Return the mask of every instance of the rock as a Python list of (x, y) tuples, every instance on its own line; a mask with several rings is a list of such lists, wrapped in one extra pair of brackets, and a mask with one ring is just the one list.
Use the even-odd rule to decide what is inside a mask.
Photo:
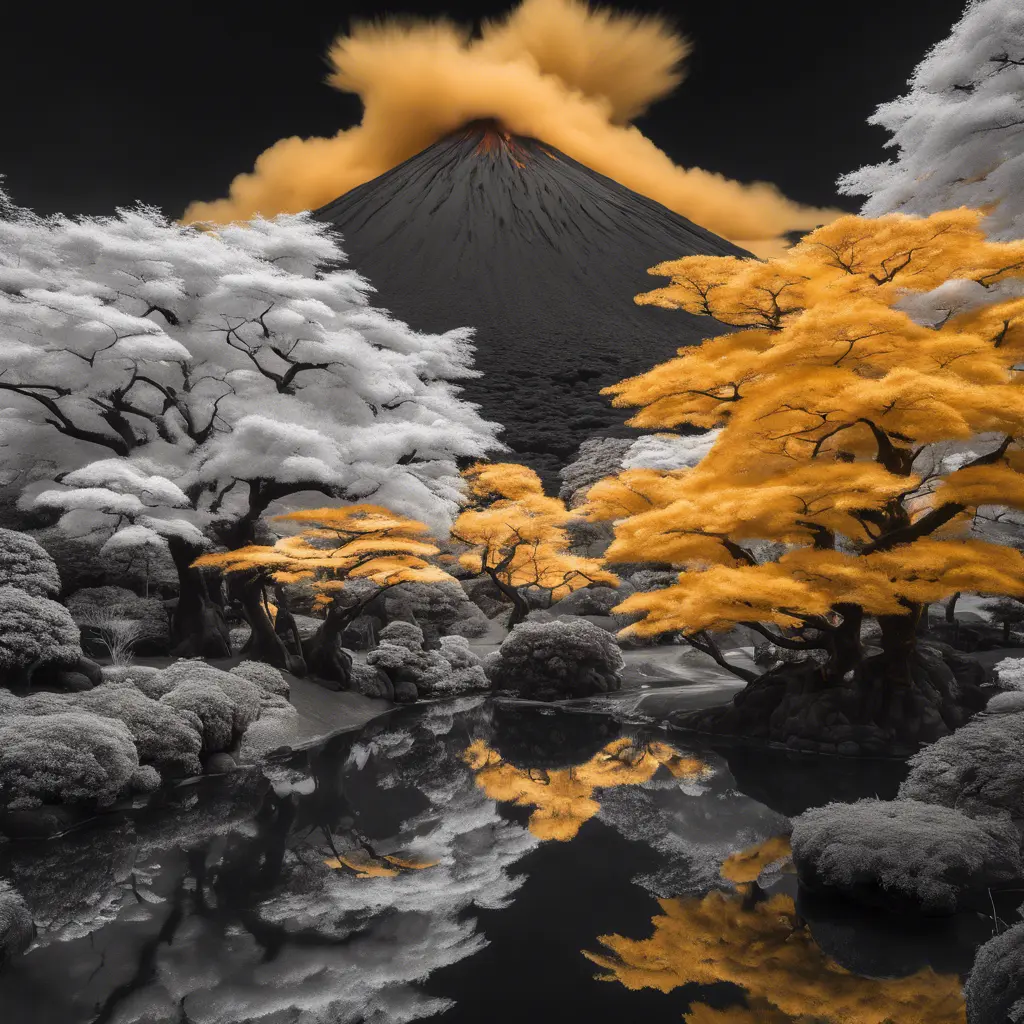
[(838, 754), (845, 756), (858, 756), (860, 753), (860, 745), (850, 740), (839, 742), (836, 749)]
[(394, 700), (398, 703), (411, 703), (419, 700), (419, 693), (415, 684), (411, 680), (405, 679), (399, 681), (394, 684)]
[(88, 658), (82, 656), (74, 666), (72, 670), (85, 675), (93, 686), (99, 686), (103, 681), (103, 673), (100, 665)]
[(205, 758), (203, 762), (203, 766), (204, 774), (213, 775), (226, 774), (232, 772), (237, 768), (237, 764), (234, 758), (229, 754), (221, 752), (213, 754)]
[(53, 685), (63, 691), (70, 692), (81, 692), (93, 689), (95, 684), (83, 673), (71, 670), (62, 670), (54, 673), (52, 677)]

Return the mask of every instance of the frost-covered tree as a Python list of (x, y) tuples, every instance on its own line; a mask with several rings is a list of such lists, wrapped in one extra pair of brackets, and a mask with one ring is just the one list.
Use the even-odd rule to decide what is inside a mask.
[(211, 232), (170, 223), (155, 210), (141, 206), (109, 217), (43, 219), (6, 203), (0, 213), (0, 338), (5, 354), (0, 387), (0, 420), (17, 450), (28, 447), (57, 464), (56, 485), (31, 484), (23, 501), (64, 513), (60, 526), (74, 535), (105, 538), (108, 552), (152, 546), (169, 549), (177, 567), (181, 592), (174, 628), (180, 651), (224, 652), (226, 633), (192, 563), (211, 540), (233, 548), (256, 540), (256, 525), (267, 509), (304, 506), (325, 496), (351, 503), (369, 498), (426, 521), (443, 534), (464, 492), (456, 461), (496, 450), (495, 428), (458, 396), (457, 380), (474, 376), (470, 328), (434, 335), (418, 333), (368, 304), (369, 283), (341, 265), (345, 257), (332, 230), (304, 214), (225, 226)]
[(909, 93), (880, 106), (867, 122), (884, 127), (893, 135), (885, 147), (897, 149), (896, 158), (843, 175), (837, 186), (843, 194), (869, 196), (861, 212), (869, 218), (893, 212), (925, 215), (962, 206), (984, 209), (989, 215), (983, 227), (994, 241), (1024, 238), (1024, 116), (1024, 9), (1018, 0), (969, 0), (963, 16), (948, 36), (933, 47), (912, 74)]

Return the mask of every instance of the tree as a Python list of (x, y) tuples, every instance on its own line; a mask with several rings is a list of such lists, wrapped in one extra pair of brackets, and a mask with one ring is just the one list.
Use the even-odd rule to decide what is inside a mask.
[(971, 0), (949, 36), (934, 46), (913, 72), (908, 94), (880, 106), (867, 122), (885, 127), (893, 136), (885, 145), (898, 151), (898, 157), (842, 176), (837, 186), (843, 194), (869, 196), (861, 211), (868, 218), (895, 211), (925, 215), (962, 206), (979, 208), (990, 215), (983, 226), (994, 241), (1024, 238), (1024, 196), (1019, 185), (1024, 175), (1024, 119), (1020, 116), (1024, 97), (1024, 15), (1017, 0)]
[[(1024, 243), (988, 243), (979, 227), (980, 212), (960, 210), (920, 219), (898, 214), (874, 220), (846, 216), (814, 232), (783, 256), (767, 263), (691, 256), (652, 269), (673, 279), (669, 286), (637, 297), (637, 302), (687, 310), (739, 328), (609, 389), (615, 405), (642, 407), (629, 423), (640, 427), (672, 427), (680, 423), (721, 429), (712, 449), (695, 468), (668, 472), (633, 470), (594, 486), (585, 514), (618, 521), (608, 562), (658, 558), (687, 570), (677, 586), (629, 597), (617, 610), (646, 613), (625, 632), (646, 635), (680, 629), (695, 646), (712, 651), (711, 634), (744, 624), (784, 649), (827, 651), (825, 667), (806, 677), (809, 692), (858, 682), (862, 693), (881, 682), (897, 704), (912, 690), (929, 691), (916, 650), (915, 628), (922, 606), (960, 590), (1024, 596), (1024, 559), (1017, 550), (968, 535), (979, 509), (1024, 506), (1024, 395), (1014, 374), (1024, 340), (1024, 299), (1002, 297), (931, 326), (922, 326), (895, 305), (906, 291), (928, 292), (954, 275), (982, 288), (1024, 277)], [(865, 662), (859, 639), (864, 616), (878, 616), (883, 654)], [(739, 672), (754, 687), (775, 680)], [(963, 720), (951, 712), (949, 729)]]
[[(438, 553), (438, 547), (425, 538), (426, 525), (378, 506), (356, 505), (346, 507), (303, 510), (277, 516), (276, 520), (301, 523), (306, 527), (299, 534), (279, 539), (274, 545), (248, 545), (233, 551), (201, 555), (194, 566), (214, 568), (226, 574), (242, 574), (254, 583), (245, 592), (247, 600), (266, 603), (265, 587), (269, 581), (280, 584), (309, 581), (328, 608), (325, 624), (301, 648), (306, 668), (315, 675), (348, 684), (352, 660), (341, 647), (341, 634), (382, 591), (405, 582), (453, 582), (452, 577), (426, 559)], [(254, 626), (254, 645), (250, 656), (281, 666), (288, 665), (285, 649), (268, 616), (261, 617), (254, 608), (248, 608), (250, 620), (261, 625), (258, 634)], [(350, 579), (371, 581), (376, 586), (350, 603), (336, 600)]]
[(7, 204), (0, 220), (0, 318), (4, 325), (5, 360), (0, 379), (0, 423), (16, 450), (32, 450), (56, 463), (55, 484), (32, 483), (22, 500), (64, 513), (60, 525), (76, 536), (105, 538), (109, 551), (155, 546), (171, 551), (181, 587), (173, 626), (179, 653), (227, 654), (227, 632), (216, 602), (192, 562), (212, 541), (233, 548), (257, 541), (257, 523), (268, 510), (322, 503), (324, 495), (340, 501), (376, 500), (424, 519), (443, 533), (457, 509), (463, 488), (455, 461), (499, 448), (491, 425), (459, 397), (455, 380), (472, 376), (470, 329), (423, 335), (368, 305), (369, 284), (353, 271), (339, 268), (345, 256), (330, 228), (301, 215), (224, 226), (213, 232), (172, 224), (150, 207), (122, 210), (112, 217), (45, 220)]
[(459, 556), (460, 564), (490, 577), (500, 592), (512, 602), (513, 608), (508, 624), (510, 628), (523, 620), (530, 608), (519, 588), (530, 587), (545, 591), (552, 601), (590, 583), (618, 584), (618, 577), (602, 568), (600, 560), (569, 554), (565, 524), (573, 516), (560, 499), (546, 496), (539, 478), (535, 472), (521, 465), (506, 463), (492, 464), (476, 463), (463, 471), (471, 493), (470, 505), (460, 515), (451, 530), (452, 538), (470, 548)]
[(985, 602), (981, 606), (984, 611), (988, 612), (994, 621), (1001, 624), (1003, 628), (1002, 639), (1004, 646), (1009, 646), (1011, 628), (1024, 622), (1024, 602), (1011, 598), (1004, 597)]

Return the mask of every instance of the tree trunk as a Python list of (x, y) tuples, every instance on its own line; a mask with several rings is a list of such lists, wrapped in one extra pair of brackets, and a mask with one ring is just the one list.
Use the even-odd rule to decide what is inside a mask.
[(276, 632), (267, 610), (262, 580), (258, 576), (237, 581), (236, 592), (252, 631), (251, 643), (246, 645), (249, 657), (253, 660), (262, 661), (281, 669), (293, 670), (294, 660), (290, 656), (281, 638)]
[(172, 537), (169, 541), (170, 551), (178, 574), (179, 586), (178, 602), (171, 617), (172, 654), (177, 657), (194, 657), (215, 658), (230, 657), (232, 652), (228, 627), (222, 608), (210, 597), (204, 575), (191, 564), (202, 552), (180, 538)]
[(917, 627), (921, 606), (913, 605), (906, 615), (879, 616), (878, 621), (882, 632), (881, 643), (886, 668), (885, 676), (893, 685), (911, 685), (910, 664), (917, 645)]
[(500, 579), (497, 573), (488, 569), (484, 569), (501, 593), (507, 597), (513, 604), (512, 612), (509, 618), (508, 627), (510, 629), (522, 622), (530, 610), (528, 603), (517, 588), (511, 586)]
[(953, 625), (956, 621), (955, 611), (956, 605), (961, 595), (961, 592), (955, 592), (948, 600), (945, 606), (945, 621)]
[(1002, 623), (1003, 629), (1003, 646), (1009, 646), (1010, 640), (1011, 625), (1010, 621), (1006, 620)]
[(343, 690), (351, 687), (352, 656), (341, 646), (341, 636), (345, 629), (362, 611), (362, 605), (344, 609), (332, 603), (325, 621), (310, 640), (304, 644), (304, 653), (308, 670), (314, 676), (339, 685)]

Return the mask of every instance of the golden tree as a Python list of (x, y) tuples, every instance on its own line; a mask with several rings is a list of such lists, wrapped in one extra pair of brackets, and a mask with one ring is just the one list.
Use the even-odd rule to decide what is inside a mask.
[(565, 525), (570, 519), (579, 518), (578, 513), (569, 511), (560, 499), (545, 495), (540, 479), (534, 471), (521, 465), (505, 463), (491, 464), (477, 463), (462, 472), (470, 488), (470, 504), (457, 519), (451, 531), (452, 539), (471, 548), (459, 557), (460, 564), (479, 573), (486, 573), (513, 605), (509, 626), (519, 624), (529, 611), (529, 606), (519, 588), (528, 587), (546, 591), (550, 600), (556, 600), (575, 590), (598, 582), (618, 586), (618, 577), (601, 567), (601, 560), (571, 554)]
[[(683, 310), (738, 328), (606, 390), (616, 406), (641, 407), (629, 424), (659, 430), (685, 424), (721, 430), (708, 454), (695, 468), (671, 472), (633, 469), (592, 487), (584, 511), (589, 518), (618, 520), (606, 561), (660, 560), (684, 569), (677, 586), (631, 596), (615, 610), (645, 614), (625, 631), (647, 636), (677, 630), (714, 656), (713, 634), (743, 624), (784, 648), (825, 651), (828, 664), (810, 683), (814, 688), (869, 679), (911, 688), (926, 668), (915, 656), (916, 628), (922, 607), (960, 590), (1024, 596), (1024, 556), (976, 531), (980, 513), (995, 507), (1024, 508), (1024, 394), (1015, 367), (1024, 352), (1024, 242), (990, 243), (977, 225), (983, 214), (965, 209), (920, 218), (894, 214), (871, 221), (847, 215), (815, 231), (779, 258), (761, 261), (695, 256), (659, 265), (649, 272), (671, 277), (671, 285), (637, 297), (636, 302)], [(863, 617), (877, 616), (884, 655), (865, 663), (860, 640)]]
[(741, 866), (763, 866), (785, 855), (785, 841), (777, 839), (731, 856), (723, 866), (723, 877), (751, 879), (735, 885), (733, 893), (715, 890), (700, 898), (658, 899), (662, 913), (652, 919), (653, 935), (640, 941), (613, 934), (598, 937), (606, 952), (582, 954), (605, 970), (598, 979), (618, 982), (632, 990), (651, 988), (666, 992), (689, 983), (708, 985), (727, 981), (744, 989), (748, 1006), (717, 1010), (696, 1004), (683, 1018), (690, 1024), (781, 1024), (785, 1022), (830, 1022), (851, 1024), (965, 1024), (966, 1016), (959, 978), (926, 968), (904, 978), (860, 978), (821, 952), (789, 895), (765, 893)]
[[(226, 574), (243, 573), (266, 584), (309, 583), (327, 609), (325, 622), (308, 642), (298, 641), (308, 671), (323, 678), (348, 683), (352, 660), (340, 645), (341, 634), (384, 590), (403, 582), (454, 582), (453, 577), (426, 559), (438, 553), (438, 547), (425, 537), (427, 526), (379, 506), (366, 504), (299, 511), (273, 517), (277, 520), (304, 524), (306, 528), (297, 534), (279, 539), (274, 545), (248, 545), (237, 550), (203, 555), (192, 564), (198, 567), (214, 567)], [(264, 629), (257, 637), (253, 656), (279, 665), (287, 663), (279, 631)], [(374, 584), (347, 600), (346, 581), (361, 580)], [(250, 622), (261, 622), (261, 616), (253, 613)]]

